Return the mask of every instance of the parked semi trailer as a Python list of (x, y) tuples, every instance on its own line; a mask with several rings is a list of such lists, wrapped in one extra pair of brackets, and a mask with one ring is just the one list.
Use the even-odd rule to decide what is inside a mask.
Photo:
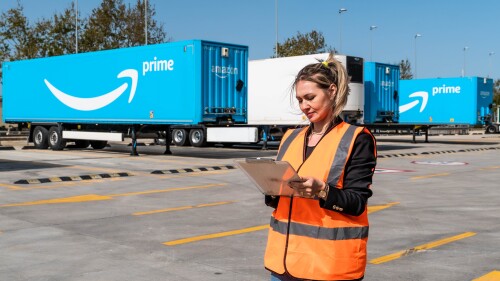
[[(259, 127), (259, 129), (264, 128), (263, 132), (269, 131), (269, 137), (263, 137), (264, 140), (269, 139), (279, 139), (286, 129), (292, 127), (307, 124), (308, 120), (300, 110), (298, 104), (292, 91), (292, 85), (298, 72), (306, 65), (326, 60), (330, 54), (326, 53), (317, 54), (257, 60), (253, 60), (249, 62), (248, 111), (248, 124)], [(350, 91), (348, 101), (341, 116), (347, 121), (353, 123), (362, 123), (364, 104), (363, 63), (363, 59), (358, 57), (345, 55), (336, 55), (335, 58), (341, 62), (346, 68), (351, 80), (349, 85)]]
[(94, 52), (3, 63), (3, 121), (9, 123), (27, 123), (30, 128), (29, 141), (33, 142), (36, 148), (43, 149), (49, 147), (54, 150), (62, 150), (68, 142), (74, 142), (79, 147), (86, 147), (90, 144), (95, 149), (103, 148), (108, 141), (121, 141), (127, 136), (132, 138), (133, 144), (132, 148), (135, 155), (136, 138), (151, 133), (166, 140), (168, 154), (171, 134), (176, 145), (202, 146), (209, 142), (258, 142), (257, 127), (247, 127), (248, 47), (239, 45), (199, 40), (189, 40), (162, 44)]
[(399, 104), (400, 123), (407, 124), (440, 125), (487, 125), (491, 120), (491, 109), (493, 97), (493, 80), (488, 78), (474, 77), (461, 77), (457, 78), (440, 78), (426, 79), (400, 80), (400, 106)]
[(365, 99), (364, 124), (377, 124), (381, 123), (390, 124), (399, 122), (399, 90), (400, 70), (398, 65), (394, 65), (376, 62), (364, 62), (364, 79)]
[(486, 128), (486, 133), (499, 133), (500, 131), (500, 105), (494, 105), (496, 106), (492, 106), (492, 116), (491, 121)]
[(460, 128), (466, 126), (484, 126), (488, 132), (495, 132), (498, 127), (492, 120), (493, 79), (477, 77), (441, 78), (404, 80), (396, 79), (394, 74), (399, 74), (398, 67), (379, 63), (365, 63), (365, 126), (373, 130), (409, 130), (413, 132), (413, 143), (417, 132), (424, 132), (426, 143), (428, 139), (428, 131), (431, 127), (440, 126)]

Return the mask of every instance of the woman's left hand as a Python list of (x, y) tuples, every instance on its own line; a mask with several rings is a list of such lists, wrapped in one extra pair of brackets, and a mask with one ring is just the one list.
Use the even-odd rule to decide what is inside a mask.
[(289, 181), (288, 185), (295, 190), (294, 196), (297, 196), (307, 198), (312, 198), (317, 195), (319, 191), (324, 189), (326, 185), (324, 182), (316, 178), (312, 177), (302, 177), (302, 181)]

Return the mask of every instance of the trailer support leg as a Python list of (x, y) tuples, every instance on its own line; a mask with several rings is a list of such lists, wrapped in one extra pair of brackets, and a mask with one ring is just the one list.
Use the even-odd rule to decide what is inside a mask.
[(429, 127), (426, 127), (425, 130), (425, 143), (429, 143), (428, 139)]
[(131, 147), (132, 145), (132, 150), (130, 155), (133, 156), (137, 156), (139, 155), (137, 151), (137, 138), (136, 131), (135, 127), (131, 127), (131, 134), (132, 142)]
[(163, 154), (166, 155), (171, 155), (172, 153), (170, 149), (171, 141), (172, 141), (171, 134), (170, 126), (167, 126), (166, 131), (165, 138), (165, 142), (166, 146), (165, 150)]
[(412, 143), (416, 143), (416, 130), (414, 127), (412, 130), (412, 134), (413, 138)]
[(261, 129), (263, 130), (262, 139), (263, 143), (262, 150), (266, 150), (268, 149), (267, 144), (268, 140), (269, 128), (268, 126), (265, 126)]

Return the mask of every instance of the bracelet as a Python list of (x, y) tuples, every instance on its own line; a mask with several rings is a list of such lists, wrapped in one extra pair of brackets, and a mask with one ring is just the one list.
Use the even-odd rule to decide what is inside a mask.
[(329, 190), (329, 186), (328, 183), (325, 183), (325, 187), (324, 189), (319, 191), (317, 195), (319, 198), (325, 200), (327, 198)]

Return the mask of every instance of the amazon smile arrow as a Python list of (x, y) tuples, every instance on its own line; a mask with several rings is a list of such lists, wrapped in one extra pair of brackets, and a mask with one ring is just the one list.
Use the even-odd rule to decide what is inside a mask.
[[(83, 98), (72, 96), (61, 91), (55, 87), (46, 79), (43, 79), (46, 85), (54, 96), (60, 101), (64, 104), (71, 108), (82, 111), (90, 111), (99, 109), (104, 107), (115, 101), (119, 97), (123, 94), (128, 87), (128, 83), (125, 83), (110, 92), (96, 97), (88, 98)], [(137, 70), (133, 69), (126, 69), (118, 74), (117, 78), (124, 78), (129, 77), (132, 81), (130, 89), (130, 93), (128, 103), (130, 103), (134, 97), (137, 86), (138, 78), (138, 74)]]

